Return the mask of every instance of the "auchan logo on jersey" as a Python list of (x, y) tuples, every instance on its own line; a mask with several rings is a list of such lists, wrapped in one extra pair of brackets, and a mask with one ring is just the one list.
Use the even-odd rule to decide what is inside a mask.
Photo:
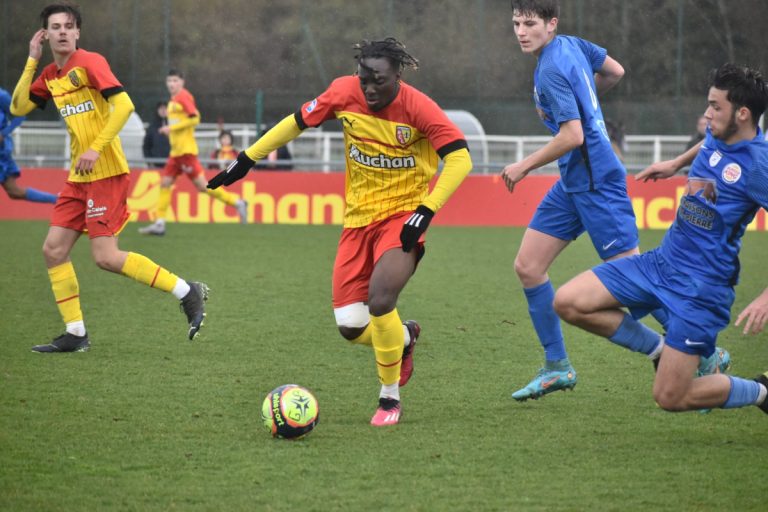
[(59, 109), (60, 115), (64, 118), (75, 115), (87, 112), (94, 111), (95, 107), (92, 100), (88, 100), (76, 105), (69, 104), (65, 105)]
[(362, 152), (355, 144), (351, 144), (349, 151), (349, 158), (363, 166), (382, 169), (391, 169), (412, 168), (416, 166), (415, 156), (399, 157), (390, 157), (381, 153), (375, 156), (371, 156)]

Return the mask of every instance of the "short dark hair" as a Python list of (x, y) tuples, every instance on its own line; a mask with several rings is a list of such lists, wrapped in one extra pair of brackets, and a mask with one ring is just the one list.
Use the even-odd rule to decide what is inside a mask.
[(392, 37), (388, 37), (383, 40), (377, 41), (364, 40), (352, 47), (359, 53), (354, 57), (359, 63), (362, 59), (369, 58), (386, 58), (395, 70), (400, 71), (406, 67), (410, 67), (414, 69), (418, 69), (418, 59), (408, 53), (404, 44)]
[(218, 136), (219, 140), (222, 136), (228, 135), (233, 142), (234, 142), (234, 136), (232, 132), (228, 130), (221, 130)]
[(182, 71), (178, 69), (173, 68), (168, 71), (167, 76), (175, 76), (184, 79), (184, 74)]
[(73, 3), (67, 2), (60, 2), (47, 5), (41, 12), (40, 15), (41, 27), (48, 29), (48, 20), (51, 15), (59, 13), (65, 13), (70, 15), (75, 20), (75, 24), (78, 29), (81, 28), (82, 20), (79, 6)]
[(536, 16), (542, 18), (546, 23), (553, 18), (559, 18), (560, 7), (559, 4), (559, 0), (511, 0), (511, 6), (514, 14), (515, 10), (523, 16)]
[(750, 109), (755, 127), (768, 105), (768, 87), (762, 75), (758, 70), (745, 66), (738, 66), (731, 63), (727, 63), (710, 71), (709, 80), (709, 86), (721, 90), (727, 91), (727, 99), (736, 109), (744, 107)]

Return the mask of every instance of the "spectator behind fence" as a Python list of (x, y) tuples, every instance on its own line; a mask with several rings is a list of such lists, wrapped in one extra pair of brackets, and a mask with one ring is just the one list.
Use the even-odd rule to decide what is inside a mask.
[(218, 139), (218, 144), (217, 149), (210, 154), (210, 159), (216, 161), (209, 164), (209, 169), (224, 170), (230, 162), (236, 159), (239, 152), (233, 145), (234, 138), (232, 132), (223, 129), (219, 134)]
[(696, 133), (693, 134), (687, 144), (686, 149), (690, 149), (704, 139), (706, 131), (707, 125), (707, 120), (705, 116), (701, 115), (698, 119), (696, 127)]
[[(268, 170), (289, 171), (293, 169), (293, 165), (289, 162), (277, 163), (279, 161), (289, 161), (293, 158), (287, 145), (284, 145), (275, 150), (271, 151), (264, 159), (256, 163), (257, 164), (253, 167), (258, 170)], [(276, 124), (272, 123), (266, 127), (262, 135), (271, 129)]]
[(162, 167), (169, 155), (170, 149), (170, 144), (168, 135), (162, 132), (161, 128), (168, 125), (167, 112), (167, 102), (161, 101), (156, 104), (155, 114), (146, 131), (143, 143), (143, 154), (145, 158), (149, 159), (147, 163), (148, 167)]

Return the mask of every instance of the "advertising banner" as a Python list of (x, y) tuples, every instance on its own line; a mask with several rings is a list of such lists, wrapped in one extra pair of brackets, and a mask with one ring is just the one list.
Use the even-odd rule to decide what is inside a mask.
[[(253, 173), (226, 189), (249, 201), (249, 223), (318, 225), (342, 223), (344, 208), (344, 174), (306, 171), (263, 171)], [(539, 202), (558, 177), (530, 175), (518, 185), (513, 194), (509, 193), (498, 175), (470, 175), (432, 222), (437, 225), (478, 226), (526, 226)], [(636, 182), (630, 175), (628, 179), (628, 189), (640, 229), (667, 229), (672, 222), (685, 184), (685, 176), (649, 183)], [(196, 190), (193, 184), (183, 176), (177, 180), (167, 219), (172, 222), (201, 223), (236, 223), (239, 219), (234, 209)], [(161, 175), (158, 170), (134, 170), (131, 174), (131, 188), (129, 194), (129, 206), (132, 221), (147, 222), (154, 219)], [(0, 219), (48, 219), (53, 205), (10, 200), (0, 194)], [(23, 171), (19, 184), (55, 193), (63, 187), (67, 174), (63, 169), (31, 169)], [(765, 211), (761, 210), (749, 229), (764, 231), (768, 230)], [(209, 171), (209, 179), (216, 171)]]

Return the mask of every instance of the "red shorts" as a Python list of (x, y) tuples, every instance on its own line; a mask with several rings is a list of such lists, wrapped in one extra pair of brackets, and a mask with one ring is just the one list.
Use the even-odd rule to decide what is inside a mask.
[[(333, 271), (333, 282), (332, 301), (335, 308), (358, 302), (368, 302), (368, 292), (370, 280), (375, 264), (386, 251), (396, 248), (401, 249), (400, 233), (405, 222), (414, 212), (399, 212), (387, 218), (364, 227), (343, 229), (339, 243)], [(423, 253), (424, 235), (419, 238), (418, 249), (420, 257)]]
[(163, 176), (175, 178), (183, 174), (187, 175), (191, 180), (201, 175), (204, 175), (204, 171), (201, 165), (197, 155), (189, 154), (184, 154), (184, 155), (173, 157), (169, 157), (161, 174)]
[(50, 225), (71, 229), (80, 232), (88, 232), (89, 238), (104, 236), (116, 236), (124, 227), (128, 221), (127, 198), (130, 180), (128, 173), (91, 182), (77, 183), (67, 181), (54, 206)]

